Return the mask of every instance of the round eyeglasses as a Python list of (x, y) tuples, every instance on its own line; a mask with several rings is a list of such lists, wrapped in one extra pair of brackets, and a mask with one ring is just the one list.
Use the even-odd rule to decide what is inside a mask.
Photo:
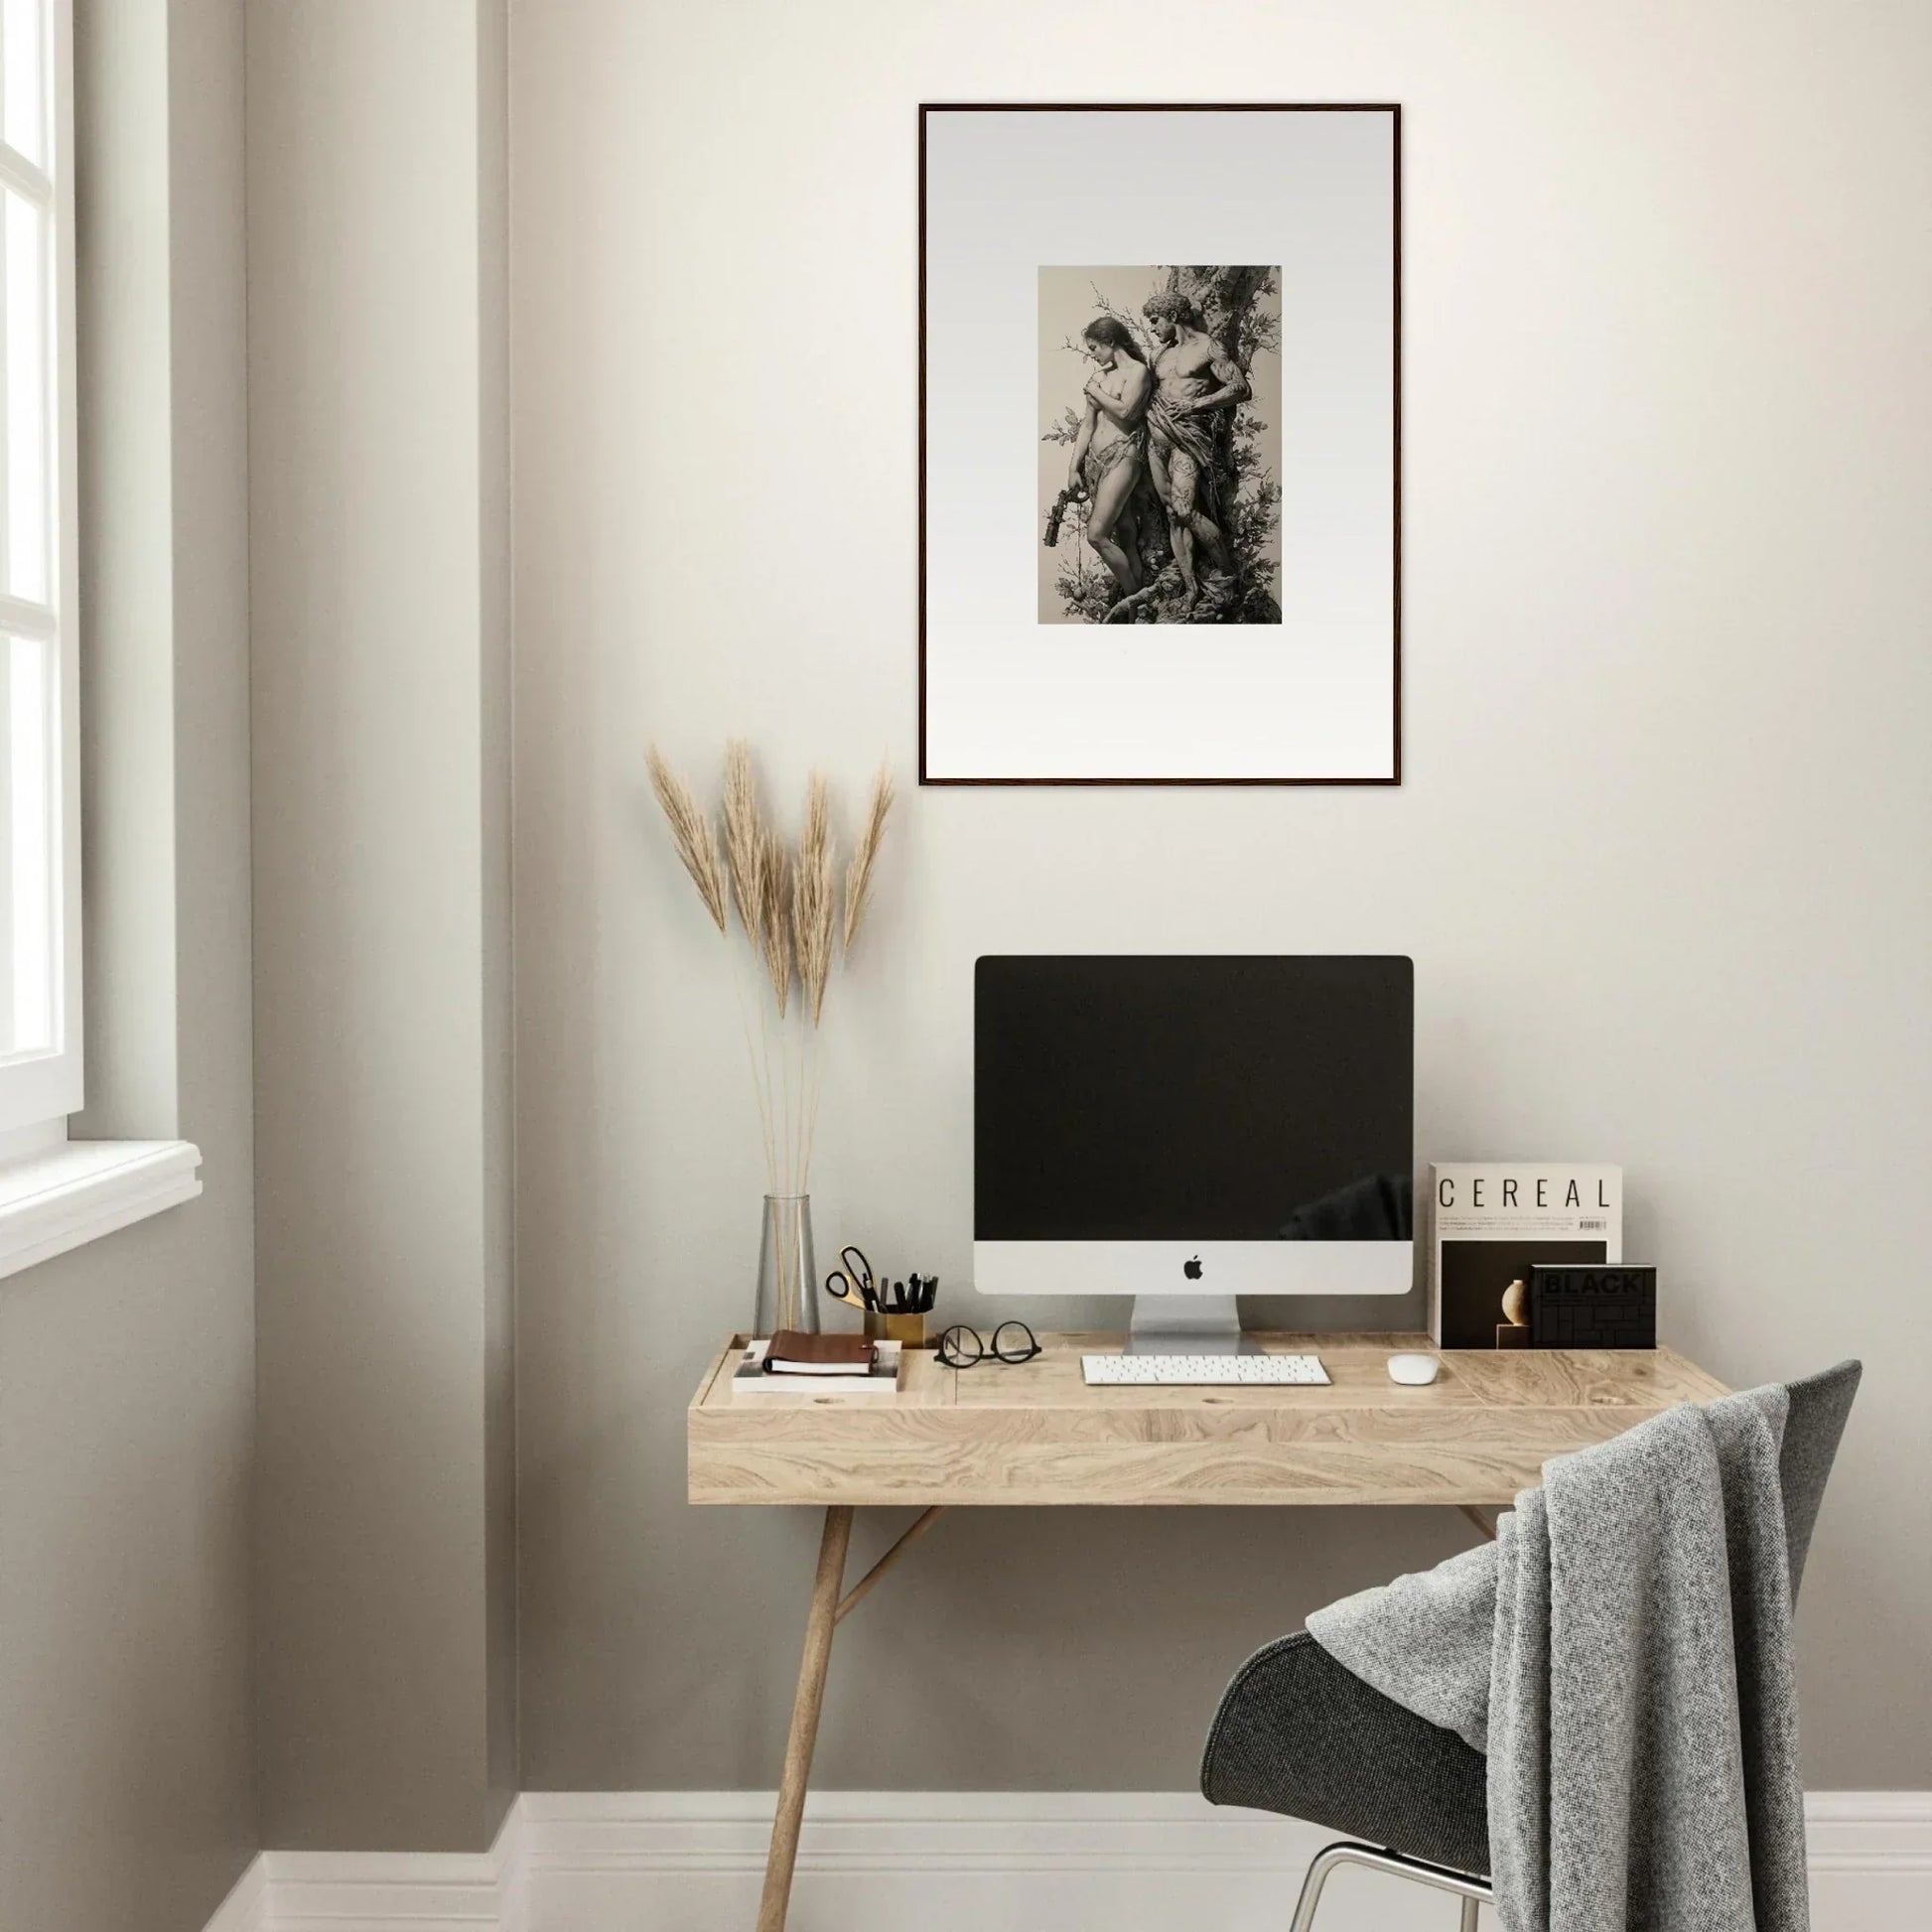
[(1038, 1356), (1043, 1351), (1034, 1332), (1024, 1321), (1013, 1319), (1001, 1323), (993, 1332), (990, 1348), (977, 1330), (966, 1324), (955, 1324), (942, 1331), (937, 1343), (938, 1358), (943, 1365), (957, 1369), (971, 1368), (986, 1359), (995, 1359), (1008, 1364), (1018, 1364)]

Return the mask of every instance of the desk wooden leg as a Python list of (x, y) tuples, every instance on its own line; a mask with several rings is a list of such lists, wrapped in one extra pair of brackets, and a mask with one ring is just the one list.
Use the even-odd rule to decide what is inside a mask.
[(941, 1506), (935, 1505), (926, 1509), (880, 1558), (866, 1575), (839, 1602), (834, 1622), (841, 1622), (865, 1597), (883, 1577), (925, 1532), (941, 1513)]
[(851, 1506), (827, 1507), (758, 1921), (758, 1932), (784, 1932), (810, 1767), (821, 1709), (853, 1518)]

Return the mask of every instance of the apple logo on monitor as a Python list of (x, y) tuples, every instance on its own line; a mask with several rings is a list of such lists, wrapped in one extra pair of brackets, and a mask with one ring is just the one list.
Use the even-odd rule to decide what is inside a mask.
[(1200, 1259), (1197, 1255), (1186, 1261), (1183, 1265), (1183, 1276), (1189, 1280), (1198, 1280), (1202, 1278), (1203, 1271)]

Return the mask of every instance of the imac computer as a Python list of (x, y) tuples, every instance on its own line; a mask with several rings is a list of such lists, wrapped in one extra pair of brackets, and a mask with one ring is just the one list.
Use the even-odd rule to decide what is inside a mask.
[(1413, 965), (1405, 956), (1019, 956), (981, 957), (975, 988), (974, 1260), (976, 1285), (983, 1294), (1132, 1295), (1131, 1349), (1215, 1351), (1240, 1345), (1235, 1295), (1400, 1295), (1413, 1283)]

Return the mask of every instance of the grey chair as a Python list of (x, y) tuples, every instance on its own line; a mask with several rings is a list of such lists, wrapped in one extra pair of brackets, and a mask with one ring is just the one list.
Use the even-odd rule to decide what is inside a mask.
[[(1309, 1932), (1328, 1874), (1344, 1863), (1365, 1865), (1443, 1890), (1459, 1898), (1462, 1932), (1473, 1932), (1480, 1903), (1491, 1898), (1485, 1757), (1453, 1732), (1434, 1725), (1376, 1691), (1300, 1632), (1263, 1647), (1239, 1669), (1217, 1709), (1204, 1749), (1200, 1787), (1209, 1801), (1283, 1813), (1350, 1835), (1316, 1855), (1305, 1881), (1290, 1932)], [(1790, 1405), (1779, 1462), (1794, 1602), (1823, 1493), (1863, 1370), (1852, 1361), (1786, 1386)]]

